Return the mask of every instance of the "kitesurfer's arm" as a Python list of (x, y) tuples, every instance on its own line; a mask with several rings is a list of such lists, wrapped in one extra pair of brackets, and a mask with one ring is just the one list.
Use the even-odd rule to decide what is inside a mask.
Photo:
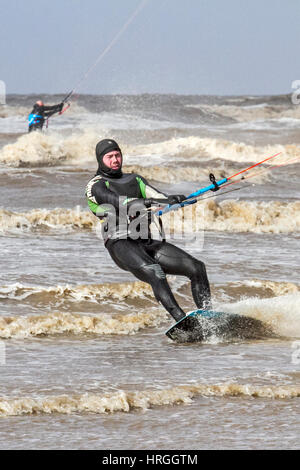
[(63, 103), (61, 103), (56, 105), (50, 106), (44, 106), (44, 115), (45, 117), (49, 117), (54, 114), (61, 111), (63, 107)]
[(161, 204), (165, 199), (165, 203), (171, 205), (180, 203), (187, 198), (186, 197), (185, 195), (167, 195), (158, 190), (152, 186), (147, 182), (147, 180), (140, 176), (136, 179), (138, 179), (140, 185), (141, 191), (144, 197), (144, 198), (148, 200), (146, 204), (148, 206), (150, 206), (153, 202), (154, 204), (157, 198)]
[(137, 176), (137, 180), (140, 187), (141, 193), (144, 196), (142, 197), (147, 199), (154, 198), (163, 199), (168, 197), (168, 196), (154, 187), (150, 185), (146, 179), (141, 176)]
[[(128, 206), (131, 206), (138, 201), (148, 207), (155, 203), (155, 199), (159, 199), (160, 203), (165, 201), (166, 204), (174, 204), (182, 202), (187, 197), (183, 195), (171, 195), (169, 196), (159, 191), (155, 188), (148, 184), (148, 182), (143, 178), (139, 176), (137, 179), (141, 190), (142, 198), (129, 198), (126, 202)], [(99, 205), (104, 204), (109, 204), (118, 209), (120, 202), (120, 196), (108, 188), (104, 179), (101, 179), (92, 185), (91, 189), (91, 193), (94, 198)]]

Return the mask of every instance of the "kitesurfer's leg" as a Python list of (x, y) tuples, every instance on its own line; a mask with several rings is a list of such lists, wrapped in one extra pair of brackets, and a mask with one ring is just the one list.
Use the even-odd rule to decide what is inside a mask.
[(130, 272), (140, 280), (150, 284), (153, 290), (155, 297), (164, 307), (170, 314), (177, 321), (186, 316), (184, 312), (179, 306), (173, 294), (167, 281), (166, 276), (162, 268), (145, 250), (145, 244), (135, 241), (126, 239), (114, 241), (110, 240), (106, 245), (111, 257), (120, 268)]
[[(191, 281), (191, 288), (193, 297), (198, 309), (211, 307), (211, 298), (210, 287), (206, 271), (205, 264), (201, 261), (195, 258), (181, 249), (167, 242), (153, 241), (152, 244), (154, 246), (149, 245), (150, 253), (163, 269), (166, 274), (180, 275), (188, 277)], [(153, 249), (153, 255), (151, 252)], [(147, 251), (149, 253), (148, 248)]]

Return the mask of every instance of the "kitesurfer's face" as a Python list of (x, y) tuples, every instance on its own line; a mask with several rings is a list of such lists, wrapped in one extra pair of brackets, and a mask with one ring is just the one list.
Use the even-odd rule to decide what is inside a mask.
[(103, 163), (109, 168), (113, 170), (117, 170), (121, 168), (122, 162), (122, 156), (120, 152), (118, 151), (113, 151), (108, 153), (103, 156)]

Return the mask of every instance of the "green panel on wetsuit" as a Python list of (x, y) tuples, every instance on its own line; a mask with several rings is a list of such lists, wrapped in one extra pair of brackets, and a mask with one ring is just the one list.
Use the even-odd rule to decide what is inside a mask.
[(136, 177), (136, 179), (138, 182), (141, 193), (143, 198), (146, 198), (146, 186), (145, 184), (140, 177)]
[(92, 202), (89, 198), (88, 201), (88, 205), (91, 211), (97, 216), (101, 216), (101, 211), (104, 215), (105, 212), (107, 212), (107, 208), (103, 207), (102, 207), (96, 203)]
[[(107, 212), (108, 209), (94, 202), (89, 199), (87, 199), (89, 208), (94, 214), (95, 215), (99, 217), (100, 216), (101, 218), (101, 213), (103, 213)], [(104, 181), (108, 189), (109, 186), (109, 182), (107, 181)]]
[(87, 200), (89, 208), (95, 215), (96, 213), (98, 208), (98, 204), (97, 204), (93, 202), (89, 199)]

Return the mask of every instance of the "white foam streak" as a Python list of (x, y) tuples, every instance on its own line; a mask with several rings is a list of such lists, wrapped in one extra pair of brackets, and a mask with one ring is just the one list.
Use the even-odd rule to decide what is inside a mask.
[(222, 311), (239, 314), (255, 318), (267, 324), (277, 334), (284, 337), (299, 338), (300, 336), (300, 292), (292, 294), (270, 298), (263, 299), (257, 298), (247, 298), (238, 302), (227, 304), (222, 304), (218, 306)]
[[(266, 202), (225, 200), (220, 202), (210, 199), (178, 211), (166, 214), (163, 218), (164, 226), (170, 233), (182, 230), (182, 224), (184, 220), (184, 229), (187, 233), (198, 232), (207, 230), (238, 232), (273, 233), (288, 233), (300, 231), (300, 202), (292, 202), (286, 203), (279, 201)], [(17, 213), (0, 209), (0, 232), (4, 233), (10, 231), (26, 231), (39, 229), (74, 230), (94, 229), (99, 223), (98, 219), (90, 212), (82, 210), (78, 207), (74, 209), (67, 209), (59, 208), (50, 210), (44, 209), (37, 209), (23, 213)]]
[[(163, 142), (140, 145), (129, 145), (120, 141), (123, 153), (127, 157), (127, 163), (137, 163), (137, 157), (143, 163), (142, 157), (147, 157), (148, 164), (150, 158), (152, 164), (168, 157), (168, 161), (180, 158), (198, 160), (210, 158), (243, 163), (250, 162), (257, 162), (281, 151), (280, 163), (292, 158), (300, 157), (300, 148), (295, 145), (271, 145), (259, 147), (242, 143), (216, 139), (191, 136), (189, 137), (173, 138)], [(35, 132), (19, 137), (15, 143), (4, 146), (0, 152), (0, 162), (16, 167), (23, 166), (43, 166), (67, 164), (78, 165), (90, 162), (95, 165), (95, 147), (100, 135), (106, 138), (109, 134), (109, 129), (103, 130), (89, 128), (85, 131), (64, 137), (54, 131), (48, 134)], [(273, 160), (271, 160), (265, 164), (273, 164)]]
[(129, 391), (122, 390), (112, 393), (89, 393), (31, 398), (32, 397), (8, 398), (0, 398), (0, 417), (10, 416), (58, 413), (62, 414), (85, 413), (108, 413), (123, 412), (128, 413), (138, 409), (143, 410), (159, 406), (189, 405), (196, 397), (216, 397), (227, 398), (234, 397), (262, 399), (291, 399), (300, 397), (300, 387), (296, 385), (276, 385), (264, 386), (234, 383), (212, 384), (199, 384), (185, 385), (153, 390)]

